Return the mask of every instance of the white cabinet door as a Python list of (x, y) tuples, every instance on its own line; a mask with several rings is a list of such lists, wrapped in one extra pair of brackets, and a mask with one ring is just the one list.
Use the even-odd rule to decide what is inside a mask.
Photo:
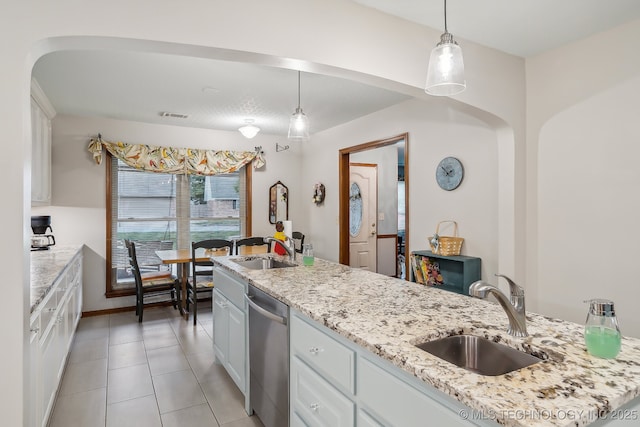
[[(453, 408), (445, 405), (402, 380), (395, 375), (361, 356), (358, 360), (358, 372), (357, 385), (359, 401), (369, 411), (376, 414), (376, 418), (384, 425), (403, 426), (423, 426), (427, 419), (431, 425), (444, 426), (467, 426), (471, 424), (460, 416)], [(384, 419), (384, 423), (379, 420)]]
[(234, 305), (230, 303), (228, 306), (228, 355), (226, 367), (228, 372), (240, 390), (245, 394), (245, 373), (246, 357), (245, 322), (246, 314)]
[(361, 409), (358, 410), (357, 419), (357, 426), (360, 427), (384, 427), (384, 425), (380, 423), (373, 418), (365, 411)]
[(28, 405), (26, 417), (27, 426), (32, 427), (36, 427), (40, 425), (41, 414), (41, 410), (39, 402), (41, 400), (40, 395), (41, 382), (42, 382), (40, 367), (40, 349), (38, 341), (40, 336), (40, 317), (37, 311), (32, 316), (30, 321), (29, 354), (30, 361), (29, 366), (29, 401), (25, 403)]
[(45, 427), (54, 402), (58, 381), (59, 366), (61, 361), (60, 354), (60, 348), (58, 338), (59, 329), (58, 323), (55, 319), (53, 326), (48, 330), (40, 341), (41, 367), (42, 384), (39, 405), (42, 410), (41, 426)]
[(44, 112), (32, 97), (31, 106), (32, 140), (31, 199), (33, 205), (46, 205), (50, 203), (51, 193), (50, 176), (51, 178), (51, 122)]
[(214, 317), (214, 335), (213, 344), (216, 357), (225, 368), (240, 390), (244, 394), (246, 390), (246, 316), (245, 312), (237, 307), (228, 300), (218, 289), (214, 289), (213, 295)]
[(216, 289), (214, 289), (213, 294), (214, 333), (213, 340), (214, 351), (218, 362), (224, 365), (226, 364), (228, 358), (229, 340), (229, 336), (228, 332), (229, 328), (229, 316), (228, 311), (229, 301)]
[(295, 414), (307, 425), (315, 427), (322, 427), (326, 426), (337, 427), (354, 426), (354, 414), (355, 404), (310, 368), (300, 359), (300, 358), (293, 356), (291, 360), (290, 399), (290, 413)]

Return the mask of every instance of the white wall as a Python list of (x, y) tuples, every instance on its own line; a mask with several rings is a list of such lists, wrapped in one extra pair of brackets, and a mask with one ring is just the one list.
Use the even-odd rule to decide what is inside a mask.
[(640, 169), (637, 162), (640, 157), (640, 129), (637, 124), (640, 113), (640, 76), (601, 92), (561, 112), (549, 120), (541, 130), (539, 141), (538, 191), (541, 196), (538, 203), (539, 271), (538, 293), (539, 305), (547, 314), (580, 322), (585, 320), (587, 306), (582, 301), (592, 298), (605, 298), (613, 300), (625, 334), (640, 336), (640, 323), (637, 317), (637, 304), (640, 299), (639, 277), (636, 263), (640, 228), (638, 217), (640, 210)]
[(253, 171), (252, 190), (253, 201), (252, 210), (253, 235), (272, 236), (276, 229), (268, 221), (268, 188), (280, 179), (290, 190), (289, 218), (296, 223), (296, 218), (301, 216), (301, 193), (298, 186), (300, 170), (300, 147), (292, 143), (288, 151), (275, 153), (275, 142), (282, 142), (282, 138), (259, 134), (249, 141), (238, 132), (229, 132), (164, 125), (154, 125), (128, 121), (72, 116), (59, 114), (53, 119), (52, 166), (52, 206), (32, 208), (32, 215), (51, 215), (57, 244), (76, 243), (86, 243), (84, 265), (84, 312), (135, 305), (134, 297), (105, 298), (105, 260), (106, 252), (105, 229), (105, 167), (96, 165), (86, 148), (90, 139), (100, 132), (105, 140), (165, 146), (252, 151), (255, 146), (263, 146), (266, 167)]
[(587, 305), (582, 302), (592, 297), (608, 298), (615, 302), (623, 334), (630, 336), (640, 336), (640, 326), (636, 306), (640, 296), (636, 263), (640, 225), (637, 220), (640, 197), (637, 189), (640, 184), (640, 170), (637, 163), (640, 152), (640, 130), (638, 126), (640, 90), (640, 49), (640, 19), (527, 60), (527, 120), (528, 124), (527, 159), (528, 183), (527, 234), (528, 252), (527, 283), (528, 307), (540, 313), (582, 323), (586, 317)]

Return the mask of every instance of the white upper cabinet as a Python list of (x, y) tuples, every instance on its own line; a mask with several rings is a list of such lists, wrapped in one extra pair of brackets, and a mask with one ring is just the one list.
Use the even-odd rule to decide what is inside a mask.
[(31, 89), (31, 119), (32, 141), (31, 184), (31, 206), (47, 205), (51, 203), (51, 120), (55, 115), (55, 111), (35, 80), (32, 80)]

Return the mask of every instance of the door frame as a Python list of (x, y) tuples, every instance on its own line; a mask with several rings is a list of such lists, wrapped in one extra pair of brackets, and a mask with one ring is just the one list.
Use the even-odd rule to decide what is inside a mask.
[(350, 179), (349, 170), (349, 166), (350, 154), (382, 147), (395, 144), (403, 139), (405, 142), (404, 156), (405, 190), (405, 271), (407, 272), (404, 279), (409, 280), (410, 276), (410, 269), (409, 228), (409, 158), (408, 154), (409, 142), (409, 135), (408, 132), (385, 139), (373, 141), (345, 148), (339, 150), (339, 182), (339, 262), (345, 265), (349, 265), (349, 183)]

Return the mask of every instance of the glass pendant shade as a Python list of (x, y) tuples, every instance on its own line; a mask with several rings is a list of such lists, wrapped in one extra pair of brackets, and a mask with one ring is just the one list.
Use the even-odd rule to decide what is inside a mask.
[(290, 121), (288, 135), (288, 139), (293, 140), (301, 141), (305, 141), (309, 139), (309, 124), (308, 119), (300, 107), (297, 107), (295, 113), (291, 116)]
[(288, 134), (288, 139), (294, 141), (307, 141), (309, 138), (309, 122), (307, 117), (300, 106), (300, 71), (298, 71), (298, 105), (290, 120)]
[(464, 77), (464, 67), (462, 51), (449, 32), (441, 35), (441, 42), (432, 50), (429, 62), (427, 76), (425, 91), (429, 94), (437, 96), (449, 96), (457, 94), (465, 90), (466, 84)]

